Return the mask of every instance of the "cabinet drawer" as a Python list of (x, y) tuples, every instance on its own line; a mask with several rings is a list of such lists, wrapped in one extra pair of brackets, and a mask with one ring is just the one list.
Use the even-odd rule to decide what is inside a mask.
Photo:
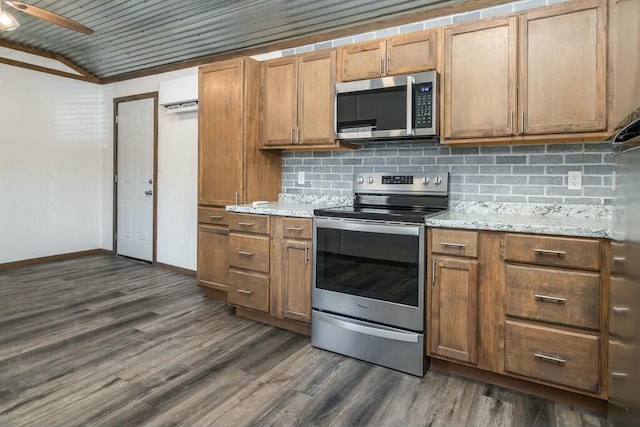
[(507, 265), (506, 270), (507, 295), (506, 314), (526, 318), (592, 329), (596, 330), (600, 328), (600, 276), (596, 273), (573, 271), (566, 271), (554, 269)]
[(638, 385), (640, 378), (640, 372), (637, 367), (637, 346), (633, 343), (624, 342), (613, 340), (609, 340), (609, 392), (608, 397), (610, 402), (614, 402), (618, 405), (635, 405), (634, 400), (637, 401)]
[(312, 239), (312, 220), (307, 218), (292, 218), (288, 217), (283, 219), (283, 238)]
[(625, 266), (626, 256), (625, 244), (621, 242), (611, 242), (611, 273), (616, 275), (623, 274)]
[(228, 303), (241, 306), (265, 312), (269, 312), (269, 278), (262, 274), (229, 270), (228, 280), (229, 284), (228, 293)]
[(505, 370), (517, 374), (574, 388), (597, 393), (600, 387), (599, 370), (599, 351), (600, 337), (512, 321), (506, 321), (505, 334)]
[(266, 215), (245, 214), (231, 213), (229, 216), (229, 229), (232, 231), (237, 231), (258, 234), (263, 234), (268, 235), (270, 232), (270, 217)]
[(233, 267), (267, 273), (269, 272), (269, 237), (246, 235), (231, 233), (229, 239), (229, 265)]
[(593, 240), (555, 237), (506, 234), (506, 260), (543, 265), (569, 267), (596, 270), (600, 270), (600, 242)]
[(478, 233), (474, 231), (465, 231), (459, 230), (434, 228), (432, 231), (432, 240), (431, 249), (432, 253), (437, 253), (473, 257), (477, 257), (477, 247)]
[(627, 340), (632, 340), (640, 335), (640, 311), (637, 306), (637, 302), (640, 301), (640, 288), (636, 280), (618, 276), (612, 276), (610, 284), (610, 302), (609, 325), (609, 332), (610, 336)]
[(207, 223), (219, 225), (228, 225), (228, 212), (223, 208), (199, 207), (198, 210), (198, 222), (203, 223)]

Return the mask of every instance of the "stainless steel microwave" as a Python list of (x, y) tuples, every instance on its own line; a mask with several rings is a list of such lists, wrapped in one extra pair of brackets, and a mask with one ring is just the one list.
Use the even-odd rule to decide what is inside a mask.
[(429, 138), (438, 136), (438, 75), (436, 71), (341, 83), (335, 85), (336, 92), (335, 127), (337, 138), (343, 140), (362, 140), (408, 138)]

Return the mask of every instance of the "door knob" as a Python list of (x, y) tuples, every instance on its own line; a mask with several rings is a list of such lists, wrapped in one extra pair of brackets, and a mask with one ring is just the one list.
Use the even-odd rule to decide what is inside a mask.
[(148, 181), (149, 184), (153, 184), (153, 180), (151, 177)]
[(153, 191), (151, 190), (146, 190), (144, 194), (148, 196), (151, 196), (153, 193)]

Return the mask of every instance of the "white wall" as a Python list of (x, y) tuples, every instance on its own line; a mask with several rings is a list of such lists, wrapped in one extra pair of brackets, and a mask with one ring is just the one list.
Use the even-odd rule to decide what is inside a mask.
[[(164, 107), (158, 107), (158, 190), (156, 195), (158, 202), (157, 224), (158, 228), (157, 243), (157, 261), (163, 263), (192, 270), (196, 270), (197, 258), (197, 153), (198, 139), (197, 112), (181, 114), (169, 114), (164, 111)], [(120, 82), (104, 86), (104, 122), (111, 124), (113, 120), (113, 99), (138, 94), (157, 91), (160, 82), (198, 73), (196, 68), (182, 70)], [(102, 165), (102, 201), (104, 218), (102, 224), (102, 248), (112, 249), (113, 221), (113, 127), (108, 125), (105, 141), (106, 148), (103, 152)]]
[(102, 152), (104, 148), (103, 90), (101, 86), (1, 64), (0, 66), (0, 263), (100, 248), (102, 233)]

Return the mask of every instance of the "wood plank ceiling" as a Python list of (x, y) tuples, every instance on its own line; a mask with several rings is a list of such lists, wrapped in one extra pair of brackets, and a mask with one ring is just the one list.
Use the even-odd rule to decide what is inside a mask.
[(17, 30), (0, 33), (0, 46), (11, 47), (26, 47), (58, 55), (70, 61), (105, 82), (168, 69), (199, 64), (241, 52), (251, 54), (286, 48), (385, 27), (507, 2), (508, 0), (240, 0), (231, 1), (221, 0), (145, 0), (34, 0), (27, 3), (65, 16), (93, 29), (96, 33), (87, 35), (54, 25), (3, 5), (22, 24)]

